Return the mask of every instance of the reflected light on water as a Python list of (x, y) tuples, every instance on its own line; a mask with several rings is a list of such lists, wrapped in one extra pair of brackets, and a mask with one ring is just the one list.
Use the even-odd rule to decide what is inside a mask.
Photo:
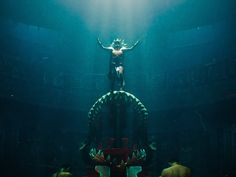
[(173, 8), (175, 5), (182, 3), (187, 0), (121, 0), (117, 1), (111, 0), (88, 0), (84, 1), (80, 0), (57, 0), (64, 6), (65, 6), (70, 10), (73, 15), (79, 15), (80, 17), (87, 27), (87, 28), (100, 34), (103, 36), (120, 34), (124, 36), (131, 36), (134, 34), (139, 34), (144, 33), (151, 24), (153, 19), (155, 18), (165, 10), (169, 8)]

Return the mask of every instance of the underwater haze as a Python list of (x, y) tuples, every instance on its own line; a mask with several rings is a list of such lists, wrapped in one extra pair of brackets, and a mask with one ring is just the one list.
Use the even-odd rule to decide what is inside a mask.
[[(10, 177), (14, 176), (23, 177), (48, 177), (58, 170), (62, 164), (69, 163), (72, 167), (73, 176), (83, 177), (87, 175), (87, 168), (80, 151), (81, 144), (88, 136), (90, 125), (88, 113), (97, 100), (111, 91), (110, 81), (108, 76), (111, 54), (100, 46), (98, 38), (105, 47), (109, 47), (115, 38), (122, 39), (129, 48), (139, 41), (133, 49), (124, 54), (124, 78), (125, 82), (124, 91), (133, 95), (144, 105), (148, 112), (147, 127), (148, 142), (156, 142), (156, 150), (150, 162), (150, 177), (160, 176), (162, 169), (168, 167), (167, 160), (174, 156), (182, 163), (192, 169), (192, 176), (211, 177), (235, 177), (236, 173), (234, 166), (236, 162), (236, 47), (235, 1), (231, 0), (122, 0), (116, 1), (104, 0), (3, 0), (0, 3), (0, 139), (0, 164), (2, 177)], [(135, 110), (127, 109), (127, 114), (121, 121), (125, 122), (124, 133), (130, 140), (134, 133), (137, 116)], [(110, 113), (109, 108), (103, 108), (101, 116), (105, 120), (100, 120), (98, 134), (104, 140), (112, 130), (108, 117)], [(143, 134), (137, 134), (138, 138)]]

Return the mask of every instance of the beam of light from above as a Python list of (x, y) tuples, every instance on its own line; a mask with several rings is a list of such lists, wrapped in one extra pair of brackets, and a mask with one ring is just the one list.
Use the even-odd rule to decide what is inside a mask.
[(117, 0), (119, 1), (111, 0), (57, 0), (65, 6), (70, 9), (71, 13), (75, 15), (79, 15), (85, 23), (88, 29), (103, 36), (116, 36), (118, 35), (122, 37), (129, 38), (136, 37), (144, 34), (148, 27), (151, 25), (153, 18), (156, 18), (163, 10), (174, 7), (176, 5), (182, 3), (187, 0)]

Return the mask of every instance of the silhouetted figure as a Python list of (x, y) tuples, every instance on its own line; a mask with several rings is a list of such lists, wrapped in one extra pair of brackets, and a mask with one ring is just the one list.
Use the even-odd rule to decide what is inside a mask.
[(187, 167), (182, 165), (176, 161), (171, 160), (168, 162), (170, 166), (171, 167), (163, 169), (160, 177), (190, 177), (191, 175), (191, 170)]
[(62, 166), (57, 172), (52, 175), (52, 177), (72, 177), (71, 170), (70, 172), (71, 168), (70, 165), (66, 164), (62, 165)]
[(115, 90), (114, 89), (115, 80), (116, 81), (120, 82), (119, 83), (120, 90), (123, 90), (125, 84), (124, 77), (124, 65), (123, 67), (124, 53), (126, 51), (131, 50), (140, 42), (138, 41), (131, 47), (127, 47), (127, 44), (124, 43), (124, 40), (118, 39), (118, 38), (114, 40), (113, 40), (112, 44), (108, 47), (103, 46), (103, 45), (99, 39), (98, 38), (98, 42), (102, 48), (111, 52), (109, 71), (108, 77), (109, 77), (111, 85), (111, 91)]

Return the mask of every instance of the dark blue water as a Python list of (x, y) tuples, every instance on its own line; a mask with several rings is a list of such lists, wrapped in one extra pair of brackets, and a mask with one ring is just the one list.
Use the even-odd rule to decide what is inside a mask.
[[(162, 169), (168, 166), (167, 161), (173, 154), (177, 154), (180, 161), (191, 168), (194, 176), (201, 176), (234, 177), (235, 173), (234, 167), (236, 156), (235, 112), (236, 96), (236, 65), (235, 6), (233, 1), (175, 1), (162, 2), (150, 1), (137, 3), (135, 8), (131, 0), (125, 6), (123, 0), (119, 3), (103, 1), (99, 2), (65, 1), (12, 1), (1, 1), (0, 10), (0, 143), (0, 161), (3, 177), (18, 176), (50, 176), (64, 163), (72, 163), (72, 170), (75, 176), (84, 176), (86, 167), (83, 161), (79, 150), (80, 144), (88, 135), (88, 120), (87, 113), (98, 98), (110, 91), (109, 80), (107, 76), (109, 64), (109, 52), (102, 50), (97, 43), (98, 36), (107, 47), (115, 38), (122, 38), (131, 47), (138, 39), (141, 43), (133, 50), (127, 53), (124, 59), (126, 91), (132, 93), (145, 105), (149, 113), (147, 129), (149, 139), (156, 141), (157, 149), (152, 164), (154, 168), (150, 176), (159, 176)], [(124, 131), (128, 136), (132, 137), (135, 113), (129, 109), (126, 118), (126, 126)], [(104, 119), (101, 127), (104, 137), (109, 136), (109, 120)], [(103, 116), (109, 113), (107, 108), (103, 110)]]

